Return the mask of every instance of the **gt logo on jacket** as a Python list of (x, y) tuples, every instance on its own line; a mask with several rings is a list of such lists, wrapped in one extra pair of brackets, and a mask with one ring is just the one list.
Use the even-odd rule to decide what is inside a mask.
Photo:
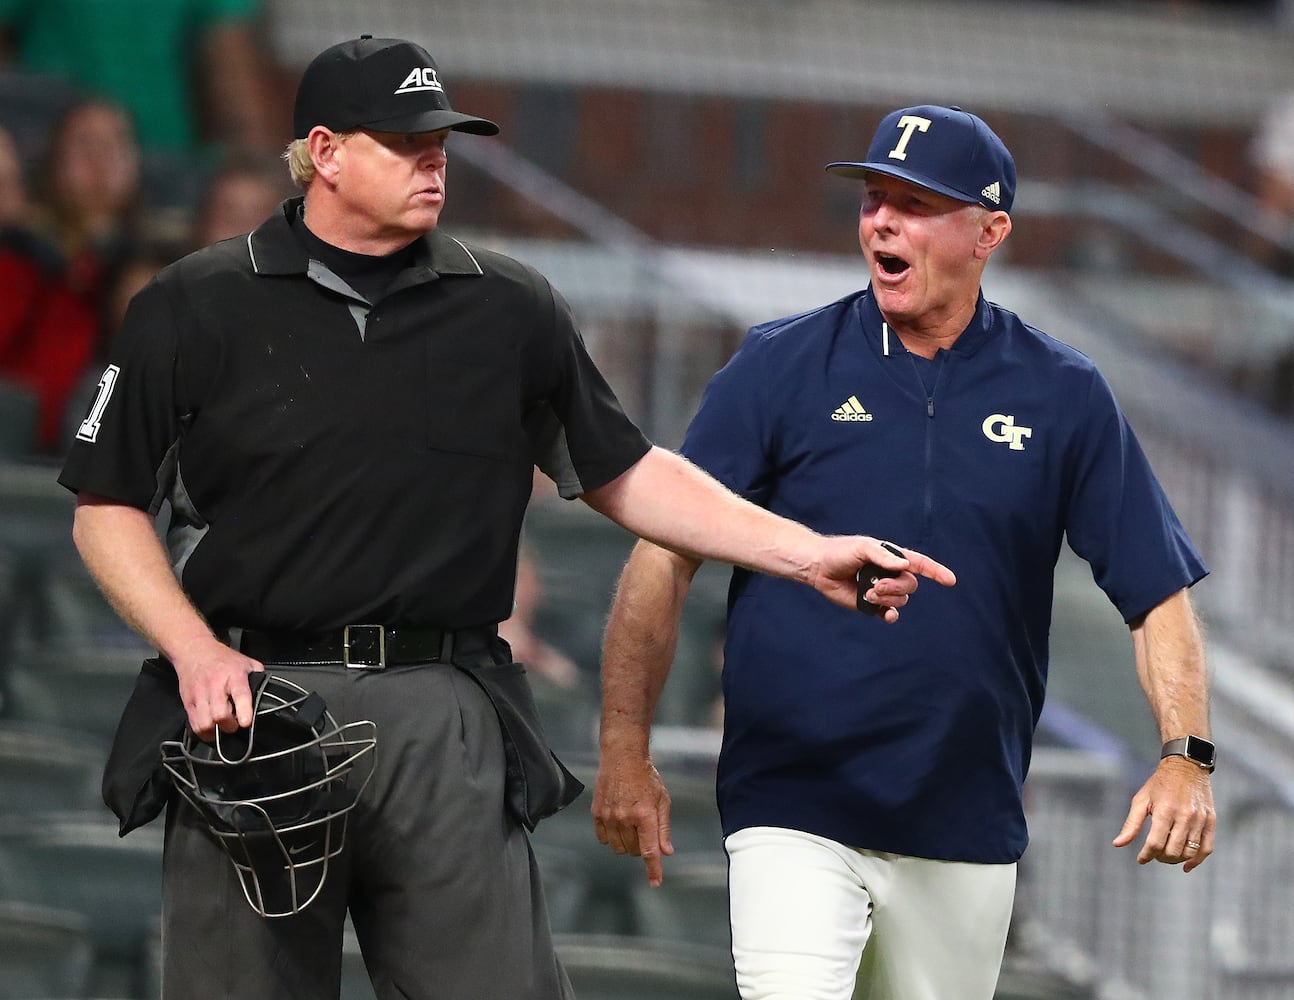
[(989, 440), (1001, 443), (1009, 443), (1010, 450), (1024, 450), (1023, 440), (1032, 436), (1032, 428), (1021, 425), (1015, 425), (1015, 416), (994, 413), (987, 417), (982, 424), (982, 431)]

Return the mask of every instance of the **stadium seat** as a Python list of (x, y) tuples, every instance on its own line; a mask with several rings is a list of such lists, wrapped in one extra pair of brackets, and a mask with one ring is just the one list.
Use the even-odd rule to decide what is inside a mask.
[(57, 469), (42, 463), (0, 462), (0, 548), (9, 553), (18, 599), (12, 608), (14, 616), (9, 626), (19, 639), (31, 644), (83, 642), (105, 645), (139, 645), (140, 641), (122, 622), (99, 591), (81, 561), (71, 538), (75, 497), (57, 483)]
[(101, 808), (100, 787), (103, 757), (99, 742), (83, 735), (58, 728), (0, 720), (0, 799), (7, 817), (64, 811), (88, 813)]
[(43, 464), (27, 462), (0, 461), (0, 543), (20, 555), (41, 553), (53, 548), (75, 552), (71, 537), (72, 517), (76, 498), (57, 483), (57, 469)]
[[(621, 527), (580, 505), (536, 504), (527, 511), (525, 537), (544, 573), (546, 600), (537, 615), (538, 631), (582, 665), (596, 674), (607, 611), (621, 571), (636, 539)], [(656, 712), (657, 724), (696, 725), (705, 722), (719, 685), (714, 646), (721, 632), (730, 567), (708, 562), (698, 572), (683, 612), (677, 654)]]
[(570, 689), (532, 675), (530, 685), (546, 737), (551, 747), (562, 757), (569, 753), (586, 754), (596, 750), (599, 706), (584, 689)]
[(143, 659), (149, 651), (129, 647), (115, 648), (68, 644), (27, 650), (14, 657), (8, 671), (9, 703), (4, 714), (12, 720), (60, 727), (80, 732), (97, 740), (105, 750), (115, 731), (121, 711), (132, 691)]
[(146, 987), (148, 942), (161, 909), (162, 824), (146, 827), (120, 839), (116, 820), (105, 815), (57, 814), (16, 819), (7, 816), (0, 828), (0, 898), (73, 912), (82, 916), (95, 951), (90, 980), (93, 996), (139, 996)]
[(721, 691), (722, 644), (726, 621), (727, 592), (732, 570), (726, 564), (711, 561), (704, 563), (693, 579), (681, 617), (675, 658), (656, 713), (656, 724), (690, 727), (710, 725)]
[(565, 811), (540, 823), (532, 842), (555, 929), (576, 933), (634, 934), (637, 928), (631, 893), (633, 881), (643, 877), (639, 859), (618, 856), (596, 841), (586, 799), (582, 797)]
[(19, 578), (19, 561), (8, 548), (0, 545), (0, 717), (4, 716), (8, 693), (8, 668), (16, 648), (18, 614), (21, 604), (18, 590)]
[(631, 882), (642, 877), (641, 861), (620, 856), (597, 842), (590, 812), (592, 791), (596, 770), (596, 757), (571, 755), (563, 758), (568, 767), (586, 786), (586, 791), (565, 809), (541, 821), (531, 837), (547, 895), (552, 895), (562, 929), (580, 933), (631, 934), (636, 930), (631, 894)]
[[(564, 762), (589, 789), (567, 808), (540, 823), (531, 838), (557, 918), (554, 926), (561, 930), (584, 933), (632, 935), (641, 931), (635, 894), (640, 886), (646, 886), (643, 864), (639, 858), (620, 856), (596, 840), (590, 810), (597, 767), (596, 756), (572, 756)], [(723, 846), (711, 775), (687, 773), (666, 769), (663, 777), (672, 799), (671, 834), (677, 854), (665, 860), (667, 882), (674, 867), (687, 861), (712, 858)]]
[(634, 884), (633, 893), (639, 934), (655, 941), (689, 942), (726, 951), (731, 947), (730, 916), (727, 883), (728, 865), (726, 856), (720, 852), (666, 859), (665, 881), (658, 887), (651, 887), (644, 878)]
[(544, 842), (533, 845), (540, 873), (550, 925), (554, 933), (580, 933), (599, 923), (599, 917), (594, 911), (596, 896), (595, 883), (590, 870), (590, 851), (569, 846)]
[(526, 515), (525, 538), (543, 572), (546, 598), (536, 617), (539, 633), (583, 666), (593, 669), (600, 659), (601, 635), (610, 594), (635, 538), (618, 525), (578, 504), (532, 504)]
[(75, 553), (64, 552), (60, 556), (50, 558), (40, 581), (42, 627), (36, 638), (48, 645), (73, 644), (94, 644), (107, 647), (138, 648), (144, 641), (121, 620)]
[(600, 935), (559, 935), (554, 939), (558, 954), (579, 1000), (738, 1000), (730, 954), (723, 950), (685, 944)]
[(723, 850), (722, 831), (716, 798), (714, 775), (711, 770), (695, 774), (671, 766), (665, 761), (659, 759), (657, 763), (671, 798), (671, 836), (676, 852), (673, 859), (681, 861), (698, 856), (708, 856)]
[(31, 457), (35, 450), (37, 421), (39, 406), (37, 397), (31, 389), (5, 379), (0, 379), (0, 460), (23, 460)]
[(0, 901), (0, 1000), (29, 1000), (36, 998), (78, 998), (88, 996), (93, 949), (85, 918), (74, 912), (8, 900)]

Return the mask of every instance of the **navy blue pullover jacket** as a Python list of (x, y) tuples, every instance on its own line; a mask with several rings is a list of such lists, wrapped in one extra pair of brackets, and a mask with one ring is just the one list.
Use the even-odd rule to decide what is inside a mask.
[(960, 581), (951, 590), (926, 583), (893, 627), (837, 607), (799, 584), (737, 569), (731, 583), (724, 673), (725, 728), (719, 773), (719, 796), (725, 834), (759, 824), (799, 829), (857, 847), (946, 860), (1004, 863), (1018, 859), (1028, 843), (1021, 792), (1045, 690), (1055, 565), (1065, 537), (1125, 619), (1131, 621), (1208, 572), (1158, 483), (1111, 390), (1089, 359), (982, 298), (967, 331), (931, 361), (909, 354), (887, 329), (871, 294), (865, 290), (813, 311), (756, 327), (709, 386), (682, 448), (688, 457), (750, 500), (828, 534), (867, 533), (924, 551), (952, 568)]

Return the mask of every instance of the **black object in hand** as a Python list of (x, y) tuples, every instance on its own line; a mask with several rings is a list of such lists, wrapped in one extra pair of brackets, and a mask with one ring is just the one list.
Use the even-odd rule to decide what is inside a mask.
[[(874, 616), (882, 616), (886, 610), (885, 606), (868, 602), (865, 598), (866, 591), (881, 578), (893, 578), (899, 576), (903, 570), (887, 569), (868, 561), (859, 570), (857, 576), (858, 589), (856, 602), (858, 611)], [(888, 551), (899, 558), (906, 558), (905, 554), (896, 546), (891, 543), (883, 541), (879, 543)]]

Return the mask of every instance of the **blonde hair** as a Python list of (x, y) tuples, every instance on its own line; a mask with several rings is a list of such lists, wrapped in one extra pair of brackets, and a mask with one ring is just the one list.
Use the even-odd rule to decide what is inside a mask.
[(305, 189), (315, 177), (315, 169), (306, 139), (294, 139), (288, 145), (281, 157), (287, 162), (291, 180), (300, 188)]
[[(313, 180), (316, 172), (310, 152), (307, 137), (291, 140), (281, 157), (287, 162), (291, 179), (300, 189), (306, 189)], [(337, 140), (346, 141), (359, 130), (352, 129), (334, 133)]]

